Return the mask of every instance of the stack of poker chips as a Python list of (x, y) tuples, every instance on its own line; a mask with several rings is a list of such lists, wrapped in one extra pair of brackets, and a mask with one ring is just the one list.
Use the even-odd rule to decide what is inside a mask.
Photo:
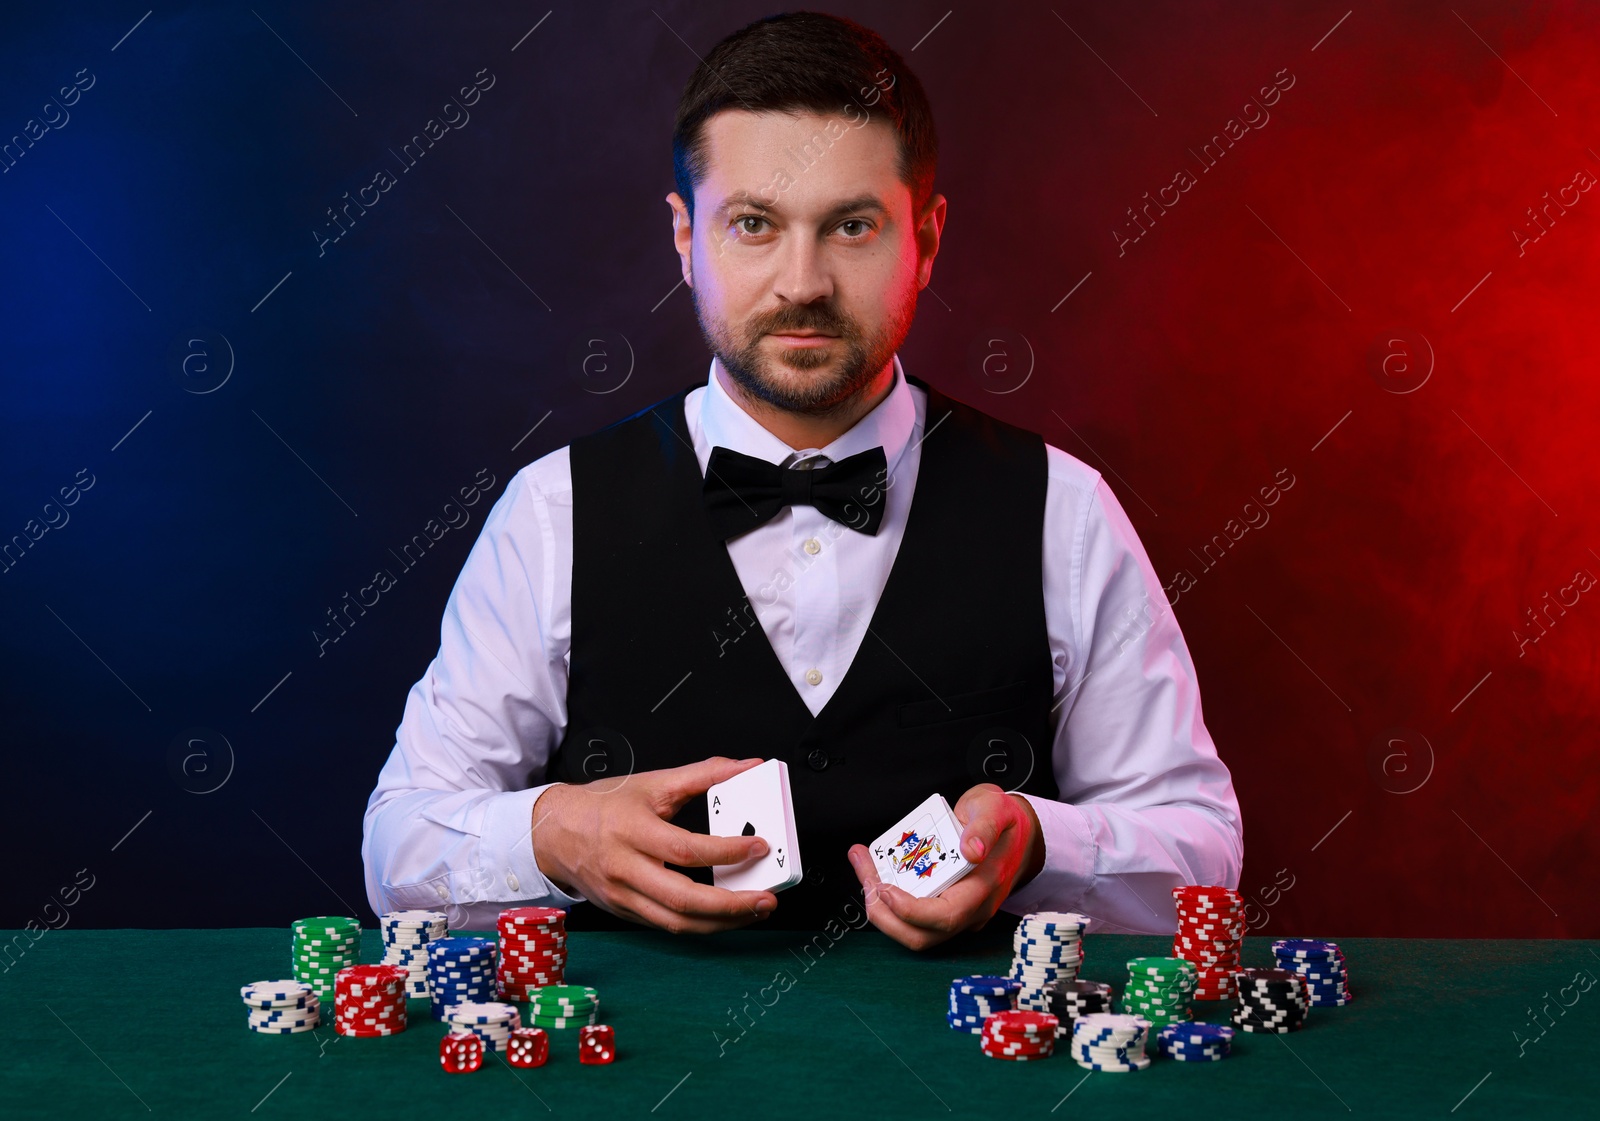
[(1136, 957), (1127, 962), (1130, 979), (1122, 995), (1121, 1011), (1149, 1020), (1156, 1027), (1191, 1020), (1189, 1004), (1195, 991), (1198, 969), (1193, 963), (1185, 959), (1173, 957)]
[(251, 1031), (267, 1034), (290, 1034), (310, 1031), (320, 1025), (320, 1003), (317, 995), (310, 985), (295, 980), (256, 981), (241, 988), (241, 996), (248, 1010), (247, 1025)]
[(1058, 1025), (1057, 1018), (1051, 1013), (1019, 1009), (998, 1012), (990, 1016), (983, 1024), (980, 1045), (982, 1053), (989, 1057), (1014, 1061), (1027, 1061), (1032, 1059), (1049, 1057), (1053, 1053)]
[(1233, 975), (1240, 967), (1240, 953), (1245, 932), (1244, 901), (1240, 893), (1230, 888), (1187, 885), (1172, 889), (1177, 911), (1178, 923), (1172, 954), (1192, 962), (1200, 969), (1194, 997), (1199, 1000), (1225, 1000), (1233, 997)]
[(570, 985), (555, 985), (532, 989), (530, 997), (530, 1024), (548, 1030), (595, 1025), (598, 1012), (598, 993), (593, 987)]
[(610, 1025), (591, 1025), (580, 1028), (579, 1037), (579, 1054), (580, 1064), (606, 1064), (614, 1061), (616, 1054), (614, 1030)]
[(1167, 1025), (1158, 1033), (1158, 1049), (1162, 1055), (1182, 1061), (1197, 1062), (1220, 1061), (1230, 1054), (1234, 1029), (1223, 1025), (1196, 1022)]
[(1014, 956), (1010, 977), (1022, 984), (1015, 1005), (1021, 1010), (1048, 1011), (1044, 990), (1055, 982), (1075, 980), (1082, 960), (1082, 934), (1089, 919), (1076, 913), (1039, 912), (1025, 915), (1016, 928), (1013, 939)]
[(947, 1023), (952, 1030), (981, 1034), (985, 1019), (998, 1012), (1011, 1010), (1015, 1007), (1016, 997), (1022, 986), (1020, 982), (997, 976), (973, 975), (954, 979), (951, 983)]
[(499, 994), (503, 1000), (527, 1001), (531, 990), (538, 987), (563, 984), (567, 950), (564, 923), (566, 913), (559, 908), (525, 907), (503, 910), (498, 917), (499, 957), (497, 980)]
[(485, 1052), (505, 1052), (512, 1038), (512, 1032), (522, 1026), (519, 1012), (513, 1004), (488, 1001), (483, 1002), (463, 1002), (452, 1006), (447, 1013), (447, 1022), (453, 1031), (470, 1031), (482, 1041)]
[(436, 1020), (445, 1020), (447, 1010), (453, 1005), (466, 1002), (492, 1001), (497, 996), (495, 974), (496, 946), (492, 940), (472, 937), (448, 937), (427, 943), (428, 967), (432, 1017)]
[(1311, 1003), (1305, 981), (1296, 972), (1274, 969), (1244, 969), (1235, 974), (1238, 1004), (1233, 1015), (1233, 1024), (1247, 1032), (1287, 1033), (1302, 1028)]
[(296, 921), (292, 927), (292, 958), (294, 978), (311, 986), (322, 1001), (334, 996), (334, 979), (340, 970), (356, 963), (359, 959), (360, 923), (355, 918), (328, 916), (321, 916)]
[(407, 971), (395, 965), (371, 964), (351, 966), (341, 970), (335, 977), (335, 1028), (338, 1034), (355, 1037), (372, 1037), (393, 1035), (404, 1031), (407, 1026)]
[(1151, 1024), (1141, 1017), (1101, 1013), (1084, 1016), (1074, 1022), (1070, 1047), (1073, 1059), (1083, 1068), (1093, 1071), (1126, 1072), (1147, 1069), (1152, 1061), (1144, 1050)]
[(428, 979), (427, 944), (448, 936), (447, 916), (441, 912), (422, 910), (404, 910), (384, 915), (381, 920), (384, 944), (382, 964), (402, 967), (408, 972), (407, 997), (427, 998), (431, 995)]
[(1280, 969), (1296, 972), (1304, 979), (1312, 1006), (1344, 1006), (1354, 997), (1348, 987), (1348, 973), (1344, 956), (1336, 943), (1316, 940), (1298, 939), (1286, 939), (1273, 942), (1272, 948)]
[(1057, 1037), (1071, 1034), (1071, 1024), (1081, 1016), (1097, 1013), (1109, 1013), (1113, 1011), (1112, 1003), (1113, 991), (1109, 984), (1082, 980), (1055, 982), (1045, 989), (1046, 1010), (1058, 1017)]

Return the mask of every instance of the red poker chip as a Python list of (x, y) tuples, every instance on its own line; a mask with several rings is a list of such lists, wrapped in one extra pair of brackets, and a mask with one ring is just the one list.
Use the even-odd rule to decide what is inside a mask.
[(1058, 1018), (1053, 1014), (1046, 1012), (1018, 1009), (997, 1011), (985, 1019), (984, 1024), (986, 1028), (994, 1027), (999, 1030), (1030, 1028), (1038, 1030), (1054, 1030), (1059, 1024)]
[(1035, 1057), (1040, 1057), (1053, 1054), (1053, 1047), (1046, 1047), (1027, 1049), (1017, 1049), (991, 1046), (986, 1044), (980, 1047), (982, 1053), (990, 1057), (1012, 1059)]
[(503, 909), (499, 914), (498, 921), (502, 923), (511, 923), (560, 924), (565, 922), (566, 912), (559, 908), (532, 906)]

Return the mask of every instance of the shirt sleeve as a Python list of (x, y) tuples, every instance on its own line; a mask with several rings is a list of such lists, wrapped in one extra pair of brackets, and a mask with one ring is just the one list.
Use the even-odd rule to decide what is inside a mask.
[(1187, 883), (1238, 887), (1242, 864), (1242, 825), (1233, 783), (1203, 721), (1197, 675), (1179, 625), (1139, 538), (1121, 505), (1098, 473), (1052, 447), (1044, 546), (1046, 613), (1058, 674), (1053, 723), (1052, 763), (1060, 800), (1026, 795), (1041, 823), (1046, 854), (1042, 871), (1001, 903), (1012, 914), (1044, 909), (1074, 911), (1090, 917), (1089, 930), (1171, 934), (1177, 927), (1171, 887)]
[(569, 906), (583, 898), (562, 893), (539, 869), (534, 856), (532, 805), (549, 784), (537, 784), (566, 725), (567, 656), (570, 649), (570, 479), (564, 448), (518, 472), (491, 509), (446, 603), (439, 652), (408, 694), (393, 746), (365, 812), (362, 850), (369, 903), (376, 913), (412, 908), (445, 910), (456, 929), (493, 929), (499, 910), (518, 905)]

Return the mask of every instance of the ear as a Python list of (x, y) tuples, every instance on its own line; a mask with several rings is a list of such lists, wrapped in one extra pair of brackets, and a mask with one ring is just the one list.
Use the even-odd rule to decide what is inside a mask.
[(671, 192), (664, 198), (673, 212), (673, 237), (674, 247), (680, 258), (680, 265), (684, 283), (693, 289), (693, 264), (692, 260), (693, 234), (692, 224), (686, 204), (678, 192)]
[(916, 231), (918, 255), (918, 289), (925, 288), (931, 280), (934, 260), (938, 252), (947, 211), (947, 199), (940, 193), (930, 197)]

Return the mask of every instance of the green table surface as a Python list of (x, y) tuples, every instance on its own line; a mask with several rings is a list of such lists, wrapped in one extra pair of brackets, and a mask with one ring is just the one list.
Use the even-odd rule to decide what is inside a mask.
[[(749, 930), (711, 938), (643, 932), (571, 934), (567, 980), (598, 988), (602, 1021), (615, 1027), (619, 1059), (610, 1066), (579, 1065), (575, 1030), (552, 1033), (551, 1059), (544, 1068), (515, 1072), (496, 1057), (471, 1076), (445, 1074), (436, 1055), (443, 1028), (414, 1000), (410, 1028), (388, 1039), (342, 1038), (329, 1029), (274, 1037), (247, 1031), (239, 986), (288, 975), (288, 929), (47, 931), (0, 976), (0, 1118), (243, 1117), (442, 1118), (581, 1117), (926, 1119), (952, 1114), (1109, 1117), (1600, 1116), (1600, 1078), (1594, 1056), (1600, 1029), (1600, 986), (1580, 991), (1600, 976), (1596, 942), (1341, 939), (1357, 998), (1344, 1008), (1314, 1008), (1304, 1030), (1283, 1036), (1237, 1033), (1230, 1059), (1201, 1065), (1158, 1058), (1142, 1073), (1088, 1073), (1063, 1055), (1022, 1064), (985, 1058), (975, 1036), (953, 1032), (943, 1022), (951, 977), (1007, 970), (1012, 922), (1003, 914), (985, 930), (925, 954), (910, 953), (872, 929), (834, 928), (838, 935)], [(1089, 935), (1081, 977), (1122, 985), (1130, 956), (1162, 953), (1171, 941), (1157, 937)], [(1269, 938), (1246, 939), (1245, 964), (1271, 965)], [(1226, 1022), (1229, 1005), (1199, 1004), (1196, 1018)], [(366, 930), (362, 961), (380, 959), (380, 935)]]

